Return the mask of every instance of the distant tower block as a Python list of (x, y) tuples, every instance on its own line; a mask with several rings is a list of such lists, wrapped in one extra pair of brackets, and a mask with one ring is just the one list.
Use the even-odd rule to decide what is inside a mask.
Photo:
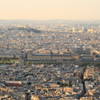
[(20, 29), (21, 25), (19, 23), (17, 27), (19, 27)]
[(75, 31), (75, 27), (72, 27), (72, 33), (76, 32)]
[(82, 28), (82, 32), (84, 32), (85, 28), (83, 26)]
[(29, 28), (28, 24), (26, 24), (25, 23), (24, 28)]

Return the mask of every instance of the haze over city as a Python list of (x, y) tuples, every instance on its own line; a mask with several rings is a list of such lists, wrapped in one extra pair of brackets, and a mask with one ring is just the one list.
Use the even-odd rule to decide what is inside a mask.
[(7, 20), (23, 19), (34, 20), (45, 20), (56, 19), (73, 20), (100, 20), (100, 8), (99, 3), (100, 5), (100, 0), (0, 0), (0, 19)]
[(0, 0), (0, 100), (100, 100), (100, 0)]

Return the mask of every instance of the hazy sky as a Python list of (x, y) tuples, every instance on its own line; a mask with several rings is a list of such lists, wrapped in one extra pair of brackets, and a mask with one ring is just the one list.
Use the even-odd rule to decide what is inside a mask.
[(100, 21), (100, 0), (0, 0), (0, 19), (27, 19), (40, 20), (57, 19), (65, 19), (70, 20), (68, 19), (72, 20), (85, 19), (89, 20), (87, 19), (93, 20), (91, 19), (97, 20), (99, 19)]

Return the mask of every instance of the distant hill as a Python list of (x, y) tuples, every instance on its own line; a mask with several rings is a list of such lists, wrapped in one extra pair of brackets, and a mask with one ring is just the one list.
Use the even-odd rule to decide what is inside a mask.
[(81, 23), (85, 24), (83, 23), (88, 24), (86, 23), (91, 24), (100, 24), (100, 20), (66, 20), (60, 19), (56, 20), (50, 19), (52, 20), (24, 20), (20, 19), (16, 20), (1, 20), (0, 18), (0, 23), (7, 24), (48, 24), (52, 23), (50, 24), (55, 23), (61, 23), (74, 24), (83, 24)]
[(8, 28), (8, 30), (21, 30), (29, 32), (41, 33), (41, 31), (33, 28), (27, 27), (29, 28), (19, 27), (15, 27), (13, 28)]

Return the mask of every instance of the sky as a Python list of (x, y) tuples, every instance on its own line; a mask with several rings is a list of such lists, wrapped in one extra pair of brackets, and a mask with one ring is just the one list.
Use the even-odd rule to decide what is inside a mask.
[(60, 19), (67, 20), (100, 20), (100, 0), (0, 0), (0, 19), (12, 20), (16, 19), (20, 19), (35, 20), (53, 20), (51, 19), (56, 20)]

